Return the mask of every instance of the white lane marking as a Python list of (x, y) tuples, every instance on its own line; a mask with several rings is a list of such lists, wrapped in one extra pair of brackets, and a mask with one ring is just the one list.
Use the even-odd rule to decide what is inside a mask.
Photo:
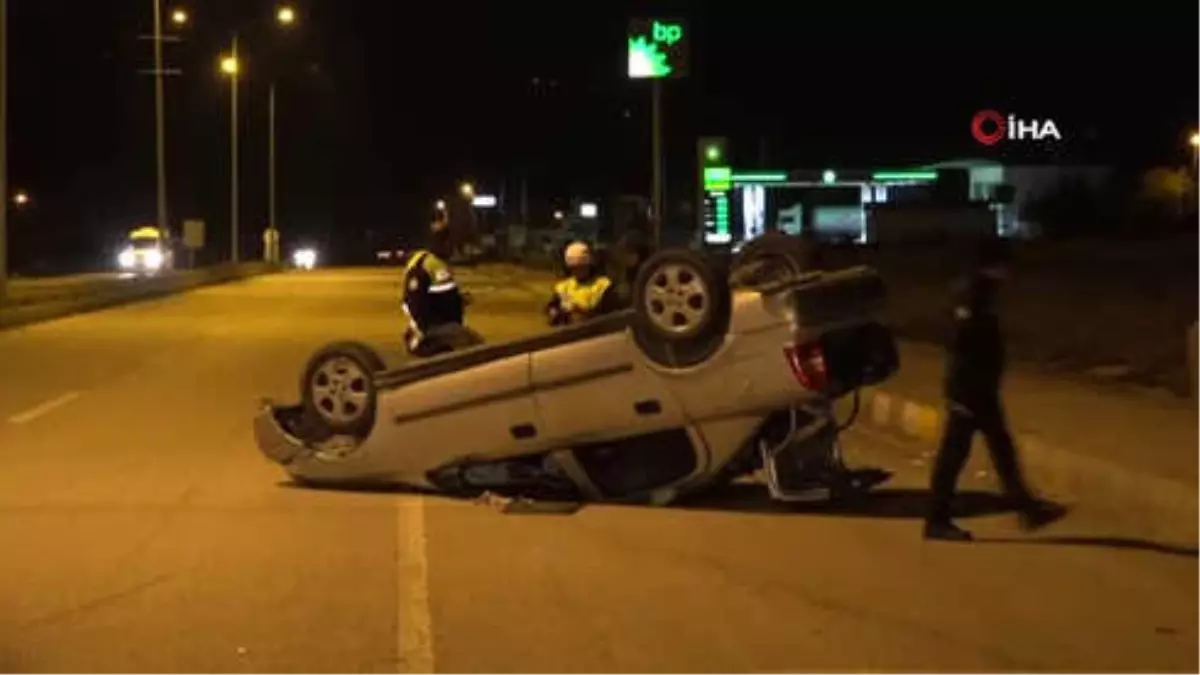
[(24, 424), (34, 420), (56, 409), (73, 401), (79, 397), (81, 393), (77, 391), (70, 391), (58, 397), (10, 417), (9, 422), (13, 424)]
[(428, 578), (427, 541), (425, 531), (425, 501), (421, 496), (401, 497), (399, 502), (398, 535), (398, 664), (400, 673), (434, 673), (434, 664)]

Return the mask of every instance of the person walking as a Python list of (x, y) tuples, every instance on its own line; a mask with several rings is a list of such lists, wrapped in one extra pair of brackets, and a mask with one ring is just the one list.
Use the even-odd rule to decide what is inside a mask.
[(1006, 497), (1018, 511), (1024, 529), (1037, 529), (1063, 517), (1064, 507), (1035, 498), (1022, 475), (1014, 442), (1008, 428), (1001, 402), (1000, 387), (1006, 359), (1005, 347), (997, 310), (997, 295), (1009, 276), (1011, 252), (1005, 241), (990, 238), (979, 247), (970, 273), (956, 288), (953, 311), (953, 336), (949, 346), (945, 390), (947, 413), (941, 444), (934, 463), (931, 481), (931, 501), (924, 528), (925, 539), (971, 541), (971, 533), (953, 523), (951, 507), (959, 476), (968, 459), (974, 434), (978, 431), (984, 436)]

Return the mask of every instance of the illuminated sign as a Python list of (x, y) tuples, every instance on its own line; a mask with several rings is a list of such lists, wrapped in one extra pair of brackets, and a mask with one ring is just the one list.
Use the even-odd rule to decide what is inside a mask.
[(725, 192), (732, 188), (733, 176), (731, 167), (706, 167), (703, 171), (703, 180), (704, 190), (712, 192)]
[(763, 173), (734, 173), (732, 179), (734, 183), (746, 183), (750, 184), (761, 183), (780, 183), (787, 182), (788, 178), (787, 173), (779, 172), (767, 172)]
[(498, 202), (496, 195), (480, 194), (474, 197), (472, 201), (473, 206), (479, 208), (495, 208)]
[(597, 217), (598, 213), (598, 205), (594, 203), (589, 203), (585, 202), (580, 204), (579, 211), (579, 215), (583, 218), (592, 219)]
[(938, 175), (936, 171), (882, 171), (873, 173), (872, 180), (880, 182), (903, 181), (932, 181), (937, 180)]
[(704, 203), (704, 222), (705, 228), (704, 237), (706, 242), (716, 244), (729, 243), (732, 239), (730, 224), (729, 197), (727, 192), (714, 192), (708, 191), (705, 196)]
[(634, 79), (678, 78), (687, 74), (688, 62), (689, 34), (684, 24), (679, 21), (659, 19), (636, 19), (631, 21), (627, 38), (628, 50), (628, 77)]

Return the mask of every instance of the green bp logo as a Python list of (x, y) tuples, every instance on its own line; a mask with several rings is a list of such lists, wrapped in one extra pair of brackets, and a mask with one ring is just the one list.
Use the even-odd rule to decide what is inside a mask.
[(683, 37), (683, 26), (676, 24), (654, 21), (648, 34), (631, 34), (628, 38), (628, 76), (632, 78), (663, 78), (672, 75), (676, 69), (672, 64), (669, 52)]

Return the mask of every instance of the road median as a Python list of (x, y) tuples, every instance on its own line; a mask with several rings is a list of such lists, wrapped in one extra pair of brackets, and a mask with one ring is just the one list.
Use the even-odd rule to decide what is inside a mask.
[(209, 285), (235, 281), (272, 272), (275, 268), (258, 262), (233, 265), (223, 265), (153, 277), (106, 280), (90, 284), (66, 287), (59, 294), (39, 296), (36, 301), (0, 306), (0, 329), (14, 328), (125, 304), (174, 294)]
[[(1095, 506), (1149, 534), (1196, 539), (1200, 493), (1197, 487), (1197, 412), (1193, 404), (1149, 389), (1103, 387), (1015, 368), (1005, 383), (1005, 401), (1010, 425), (1031, 483), (1047, 496)], [(859, 423), (869, 432), (886, 434), (910, 451), (909, 461), (930, 463), (946, 417), (940, 390), (943, 372), (942, 349), (907, 342), (901, 346), (901, 372), (882, 386), (864, 392)], [(971, 471), (982, 472), (987, 464), (985, 447), (977, 445)]]

